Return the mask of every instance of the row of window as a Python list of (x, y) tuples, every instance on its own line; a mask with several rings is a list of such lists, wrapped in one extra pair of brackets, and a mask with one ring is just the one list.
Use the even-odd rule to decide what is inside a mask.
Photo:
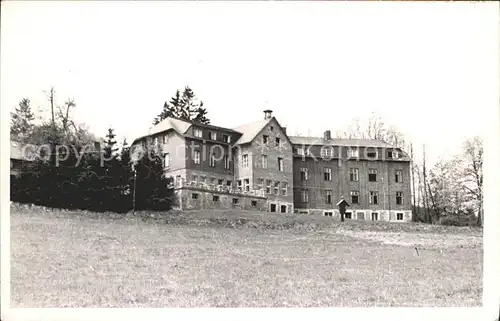
[[(200, 176), (200, 183), (207, 183), (215, 185), (217, 182), (217, 185), (224, 185), (224, 179), (218, 179), (214, 177), (207, 178), (206, 176)], [(198, 181), (198, 175), (192, 175), (191, 177), (191, 181), (199, 182)], [(231, 180), (227, 180), (226, 183), (227, 186), (232, 186), (232, 182)], [(181, 176), (179, 175), (177, 177), (179, 180)]]
[[(220, 196), (218, 195), (212, 195), (212, 200), (215, 204), (216, 203), (220, 202)], [(192, 193), (191, 196), (191, 198), (195, 200), (199, 199), (200, 196), (199, 193)], [(232, 198), (232, 204), (236, 205), (239, 204), (239, 198)], [(257, 201), (253, 200), (251, 202), (251, 206), (254, 207), (258, 206), (257, 205)]]
[(257, 189), (265, 189), (266, 194), (272, 194), (286, 196), (288, 195), (288, 184), (287, 182), (283, 182), (268, 180), (269, 179), (258, 178), (257, 181)]
[[(218, 134), (217, 136), (217, 132), (213, 131), (209, 131), (208, 136), (209, 139), (214, 141), (217, 140)], [(203, 132), (202, 129), (195, 128), (194, 131), (194, 136), (200, 138), (204, 137), (203, 136)], [(226, 143), (231, 143), (231, 136), (226, 134), (222, 134), (222, 141)]]
[[(379, 220), (379, 217), (377, 212), (372, 212), (371, 215), (371, 220), (375, 220), (373, 221)], [(404, 214), (402, 213), (396, 213), (396, 220), (403, 220), (404, 218)], [(362, 216), (362, 219), (365, 219), (365, 212), (358, 212), (360, 211), (356, 212), (359, 220)], [(346, 219), (353, 219), (352, 212), (350, 212), (346, 211), (345, 216)], [(328, 216), (331, 217), (333, 216), (333, 212), (324, 212), (324, 216)]]
[[(323, 146), (320, 151), (320, 155), (323, 157), (334, 157), (334, 148), (331, 146)], [(304, 156), (312, 156), (311, 152), (309, 148), (296, 148), (295, 151), (297, 155)], [(359, 149), (348, 149), (348, 158), (359, 158)], [(401, 155), (399, 151), (387, 151), (388, 158), (398, 159)], [(373, 158), (378, 158), (378, 150), (374, 149), (366, 152), (366, 157)]]
[[(359, 168), (349, 168), (349, 181), (359, 181)], [(377, 182), (378, 169), (368, 169), (368, 182)], [(324, 181), (332, 181), (332, 168), (324, 168)], [(403, 170), (396, 170), (394, 178), (396, 183), (403, 183)], [(303, 182), (308, 180), (308, 168), (300, 168), (300, 178)]]
[[(379, 204), (379, 192), (375, 191), (369, 191), (369, 203), (375, 205)], [(333, 190), (324, 190), (324, 200), (325, 204), (333, 204)], [(352, 204), (360, 204), (360, 191), (350, 191), (350, 198)], [(308, 189), (301, 189), (301, 200), (304, 204), (309, 202), (309, 193)], [(403, 205), (404, 200), (403, 196), (403, 192), (396, 192), (396, 205)]]
[[(262, 144), (267, 145), (269, 144), (269, 136), (267, 135), (263, 135), (262, 138)], [(281, 147), (281, 140), (278, 136), (277, 138), (276, 136), (274, 145), (277, 147)]]

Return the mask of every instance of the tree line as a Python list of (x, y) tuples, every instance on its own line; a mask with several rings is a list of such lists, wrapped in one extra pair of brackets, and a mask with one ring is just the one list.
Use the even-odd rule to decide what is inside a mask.
[[(40, 115), (36, 118), (29, 99), (25, 97), (11, 114), (10, 136), (12, 141), (28, 144), (50, 146), (47, 154), (37, 158), (18, 176), (11, 176), (11, 201), (33, 204), (56, 208), (81, 209), (102, 212), (109, 211), (123, 213), (132, 210), (170, 210), (175, 204), (172, 177), (165, 176), (163, 156), (155, 148), (146, 148), (145, 152), (139, 159), (132, 161), (130, 148), (125, 139), (119, 147), (113, 128), (109, 128), (104, 140), (91, 133), (85, 125), (77, 122), (72, 116), (72, 112), (76, 107), (75, 99), (69, 99), (62, 105), (57, 105), (56, 92), (53, 87), (47, 92), (48, 108), (47, 116)], [(155, 124), (167, 117), (173, 117), (197, 122), (210, 123), (202, 102), (198, 103), (192, 90), (187, 86), (181, 95), (179, 90), (169, 103), (165, 102), (162, 111), (154, 120)]]

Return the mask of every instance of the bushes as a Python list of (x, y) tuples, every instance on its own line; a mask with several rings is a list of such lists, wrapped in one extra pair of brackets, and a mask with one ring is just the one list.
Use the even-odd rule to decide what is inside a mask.
[[(124, 213), (133, 209), (133, 169), (127, 156), (128, 149), (122, 152), (122, 157), (114, 157), (105, 160), (101, 163), (102, 154), (98, 153), (81, 154), (81, 148), (74, 146), (67, 146), (65, 155), (53, 153), (49, 160), (37, 159), (31, 166), (29, 171), (22, 173), (20, 177), (11, 177), (11, 201), (22, 203), (28, 203), (55, 208), (74, 209), (81, 209), (99, 212), (113, 212)], [(168, 186), (169, 179), (164, 176), (161, 158), (151, 151), (148, 157), (144, 157), (133, 167), (136, 171), (136, 209), (149, 210), (169, 210), (172, 204), (173, 196), (173, 189)]]

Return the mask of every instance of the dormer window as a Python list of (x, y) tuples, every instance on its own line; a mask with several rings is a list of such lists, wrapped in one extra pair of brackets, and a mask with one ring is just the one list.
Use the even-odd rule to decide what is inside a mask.
[(194, 136), (197, 137), (202, 138), (202, 130), (200, 129), (194, 129)]
[(209, 139), (211, 140), (215, 140), (217, 139), (217, 135), (216, 132), (209, 132)]
[(226, 143), (230, 143), (230, 136), (228, 135), (223, 135), (223, 141)]

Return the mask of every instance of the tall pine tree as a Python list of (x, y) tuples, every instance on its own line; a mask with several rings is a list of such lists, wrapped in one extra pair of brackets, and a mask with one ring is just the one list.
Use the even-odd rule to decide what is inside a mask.
[(18, 107), (16, 107), (15, 112), (11, 112), (11, 119), (10, 134), (11, 140), (16, 141), (25, 142), (32, 135), (34, 127), (33, 123), (32, 123), (35, 118), (30, 105), (30, 100), (24, 97), (19, 103)]
[(153, 124), (155, 125), (166, 118), (169, 117), (177, 118), (183, 120), (206, 124), (211, 123), (207, 116), (207, 110), (203, 106), (203, 102), (198, 100), (192, 89), (186, 86), (182, 93), (177, 89), (175, 96), (172, 97), (169, 103), (165, 102), (161, 113), (154, 119)]

